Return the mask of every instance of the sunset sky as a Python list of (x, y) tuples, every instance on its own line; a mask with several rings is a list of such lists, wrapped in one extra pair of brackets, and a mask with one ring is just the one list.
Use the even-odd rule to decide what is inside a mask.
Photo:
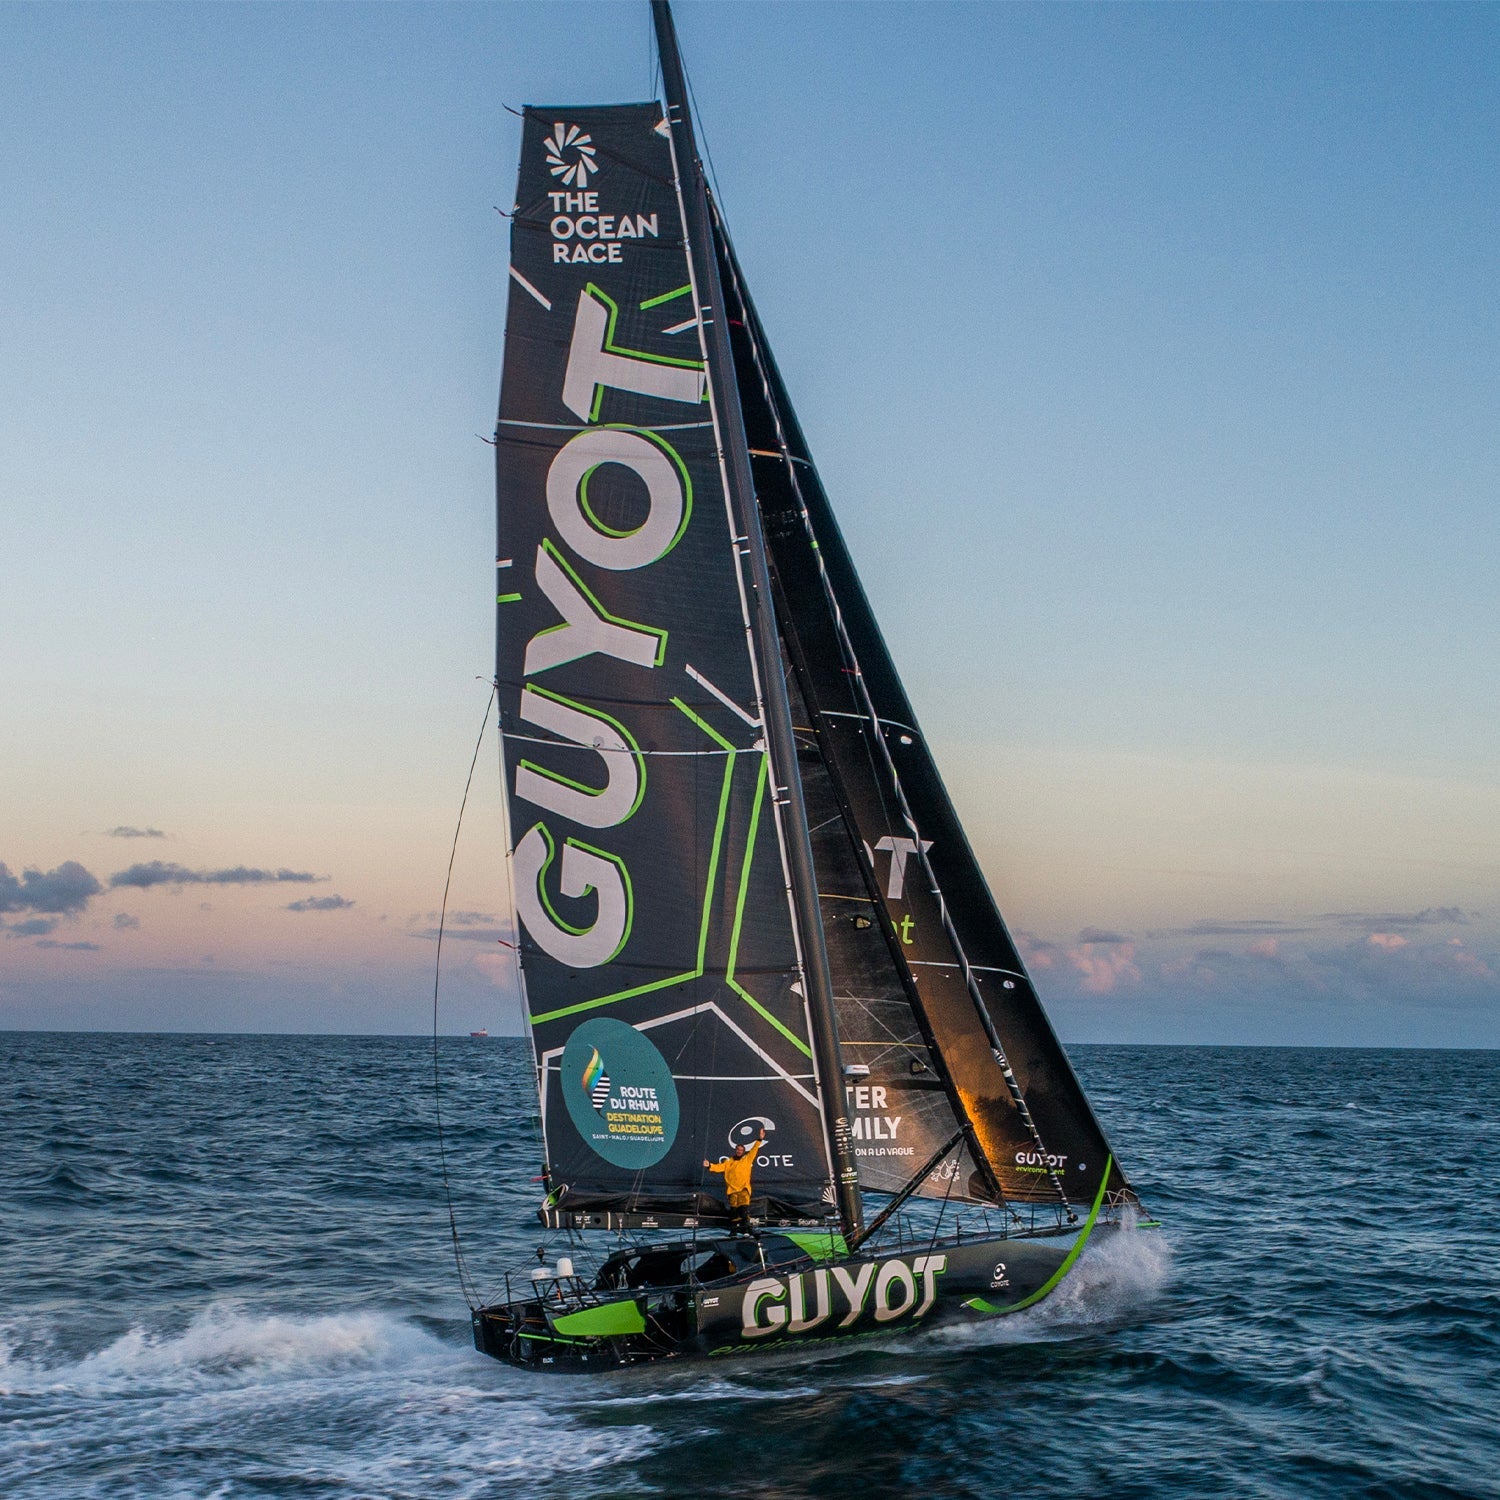
[[(1480, 6), (705, 5), (682, 0), (677, 21), (729, 227), (863, 578), (992, 884), (1064, 1040), (1500, 1046), (1500, 90), (1500, 9)], [(430, 1027), (434, 929), (456, 814), (492, 671), (493, 429), (514, 185), (522, 103), (633, 101), (652, 94), (647, 5), (0, 6), (7, 86), (0, 94), (0, 495), (0, 1027), (406, 1032)], [(494, 736), (488, 738), (458, 856), (444, 982), (444, 1029), (519, 1029), (507, 950)]]

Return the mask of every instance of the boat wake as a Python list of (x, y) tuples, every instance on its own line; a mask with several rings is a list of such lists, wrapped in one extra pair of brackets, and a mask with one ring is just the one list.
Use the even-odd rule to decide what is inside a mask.
[(1056, 1290), (1037, 1305), (1012, 1315), (936, 1328), (927, 1337), (931, 1344), (951, 1343), (968, 1347), (1054, 1341), (1083, 1337), (1123, 1327), (1147, 1318), (1171, 1276), (1171, 1250), (1169, 1240), (1158, 1230), (1115, 1232), (1094, 1239)]
[(558, 1475), (558, 1496), (611, 1492), (611, 1476), (653, 1450), (660, 1439), (649, 1425), (621, 1420), (602, 1425), (562, 1404), (533, 1376), (503, 1371), (465, 1345), (395, 1316), (374, 1311), (320, 1316), (270, 1314), (218, 1302), (175, 1329), (134, 1327), (92, 1352), (65, 1354), (43, 1329), (13, 1323), (0, 1328), (0, 1394), (9, 1415), (0, 1442), (0, 1492), (12, 1500), (68, 1495), (79, 1500), (199, 1500), (208, 1492), (224, 1500), (272, 1490), (293, 1495), (339, 1492), (391, 1497), (450, 1495), (465, 1500), (511, 1492), (524, 1478), (527, 1494), (550, 1495), (548, 1473), (560, 1448), (567, 1451), (567, 1481)]
[(186, 1328), (175, 1332), (134, 1327), (101, 1349), (74, 1359), (49, 1357), (45, 1346), (13, 1329), (6, 1349), (0, 1349), (0, 1395), (81, 1394), (104, 1395), (123, 1390), (138, 1395), (241, 1387), (333, 1376), (347, 1371), (409, 1369), (438, 1360), (452, 1361), (453, 1351), (431, 1334), (393, 1317), (372, 1313), (304, 1317), (255, 1315), (234, 1304), (216, 1303), (198, 1313)]

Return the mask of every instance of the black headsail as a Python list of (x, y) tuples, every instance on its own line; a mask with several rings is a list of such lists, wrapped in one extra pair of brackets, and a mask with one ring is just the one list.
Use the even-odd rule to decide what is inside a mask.
[(895, 1189), (959, 1128), (966, 1150), (944, 1159), (920, 1190), (927, 1195), (1091, 1205), (1103, 1185), (1112, 1198), (1130, 1189), (1040, 1004), (957, 818), (848, 554), (721, 221), (715, 229), (757, 491), (776, 582), (777, 608), (802, 710), (801, 765), (814, 818), (819, 880), (846, 1058), (870, 1071), (852, 1082), (850, 1097), (861, 1177), (868, 1186)]
[(720, 457), (732, 444), (720, 391), (707, 383), (702, 277), (690, 264), (670, 131), (657, 104), (527, 109), (514, 225), (504, 375), (497, 431), (497, 662), (516, 912), (548, 1155), (550, 1221), (686, 1223), (723, 1214), (723, 1193), (701, 1164), (765, 1132), (754, 1210), (773, 1220), (825, 1221), (834, 1215), (836, 1175), (818, 1083), (826, 1063), (808, 1016), (808, 961), (788, 878), (788, 808), (778, 805), (774, 735), (766, 727), (782, 677), (754, 624), (768, 604)]

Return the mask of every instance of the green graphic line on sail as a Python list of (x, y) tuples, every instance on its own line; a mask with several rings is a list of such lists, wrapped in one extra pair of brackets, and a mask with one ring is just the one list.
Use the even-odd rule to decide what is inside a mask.
[[(533, 1024), (540, 1024), (697, 979), (704, 973), (711, 912), (711, 897), (716, 881), (735, 767), (740, 751), (676, 696), (670, 702), (726, 752), (726, 763), (703, 898), (696, 967), (692, 970), (532, 1017)], [(812, 1049), (736, 980), (735, 972), (750, 873), (768, 777), (768, 758), (762, 753), (730, 939), (726, 978), (727, 985), (800, 1052), (811, 1059)]]
[(691, 285), (685, 285), (638, 303), (641, 311), (647, 310), (689, 294), (692, 290)]
[(746, 990), (734, 977), (751, 865), (768, 776), (769, 758), (763, 751), (737, 897), (735, 915), (731, 936), (726, 975), (726, 983), (780, 1033), (808, 1058), (814, 1057), (811, 1049)]
[(964, 1305), (970, 1309), (992, 1315), (1007, 1314), (1018, 1312), (1036, 1303), (1049, 1294), (1064, 1278), (1082, 1252), (1090, 1236), (1101, 1208), (1108, 1184), (1113, 1161), (1112, 1155), (1107, 1161), (1088, 1217), (1073, 1246), (1054, 1274), (1037, 1290), (1014, 1304), (1007, 1306), (996, 1306), (980, 1296), (967, 1300)]

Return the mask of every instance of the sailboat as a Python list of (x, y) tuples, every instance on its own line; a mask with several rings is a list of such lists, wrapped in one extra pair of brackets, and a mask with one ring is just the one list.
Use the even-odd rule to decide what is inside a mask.
[[(478, 1349), (526, 1368), (591, 1369), (675, 1357), (733, 1354), (992, 1318), (1033, 1305), (1060, 1285), (1090, 1238), (1131, 1226), (1137, 1199), (1051, 1027), (961, 827), (844, 544), (696, 149), (678, 41), (667, 3), (652, 4), (666, 103), (525, 109), (497, 434), (497, 682), (520, 984), (533, 1048), (545, 1150), (540, 1221), (555, 1241), (472, 1312)], [(754, 1158), (749, 1203), (732, 1215), (718, 1170), (747, 1147)]]

